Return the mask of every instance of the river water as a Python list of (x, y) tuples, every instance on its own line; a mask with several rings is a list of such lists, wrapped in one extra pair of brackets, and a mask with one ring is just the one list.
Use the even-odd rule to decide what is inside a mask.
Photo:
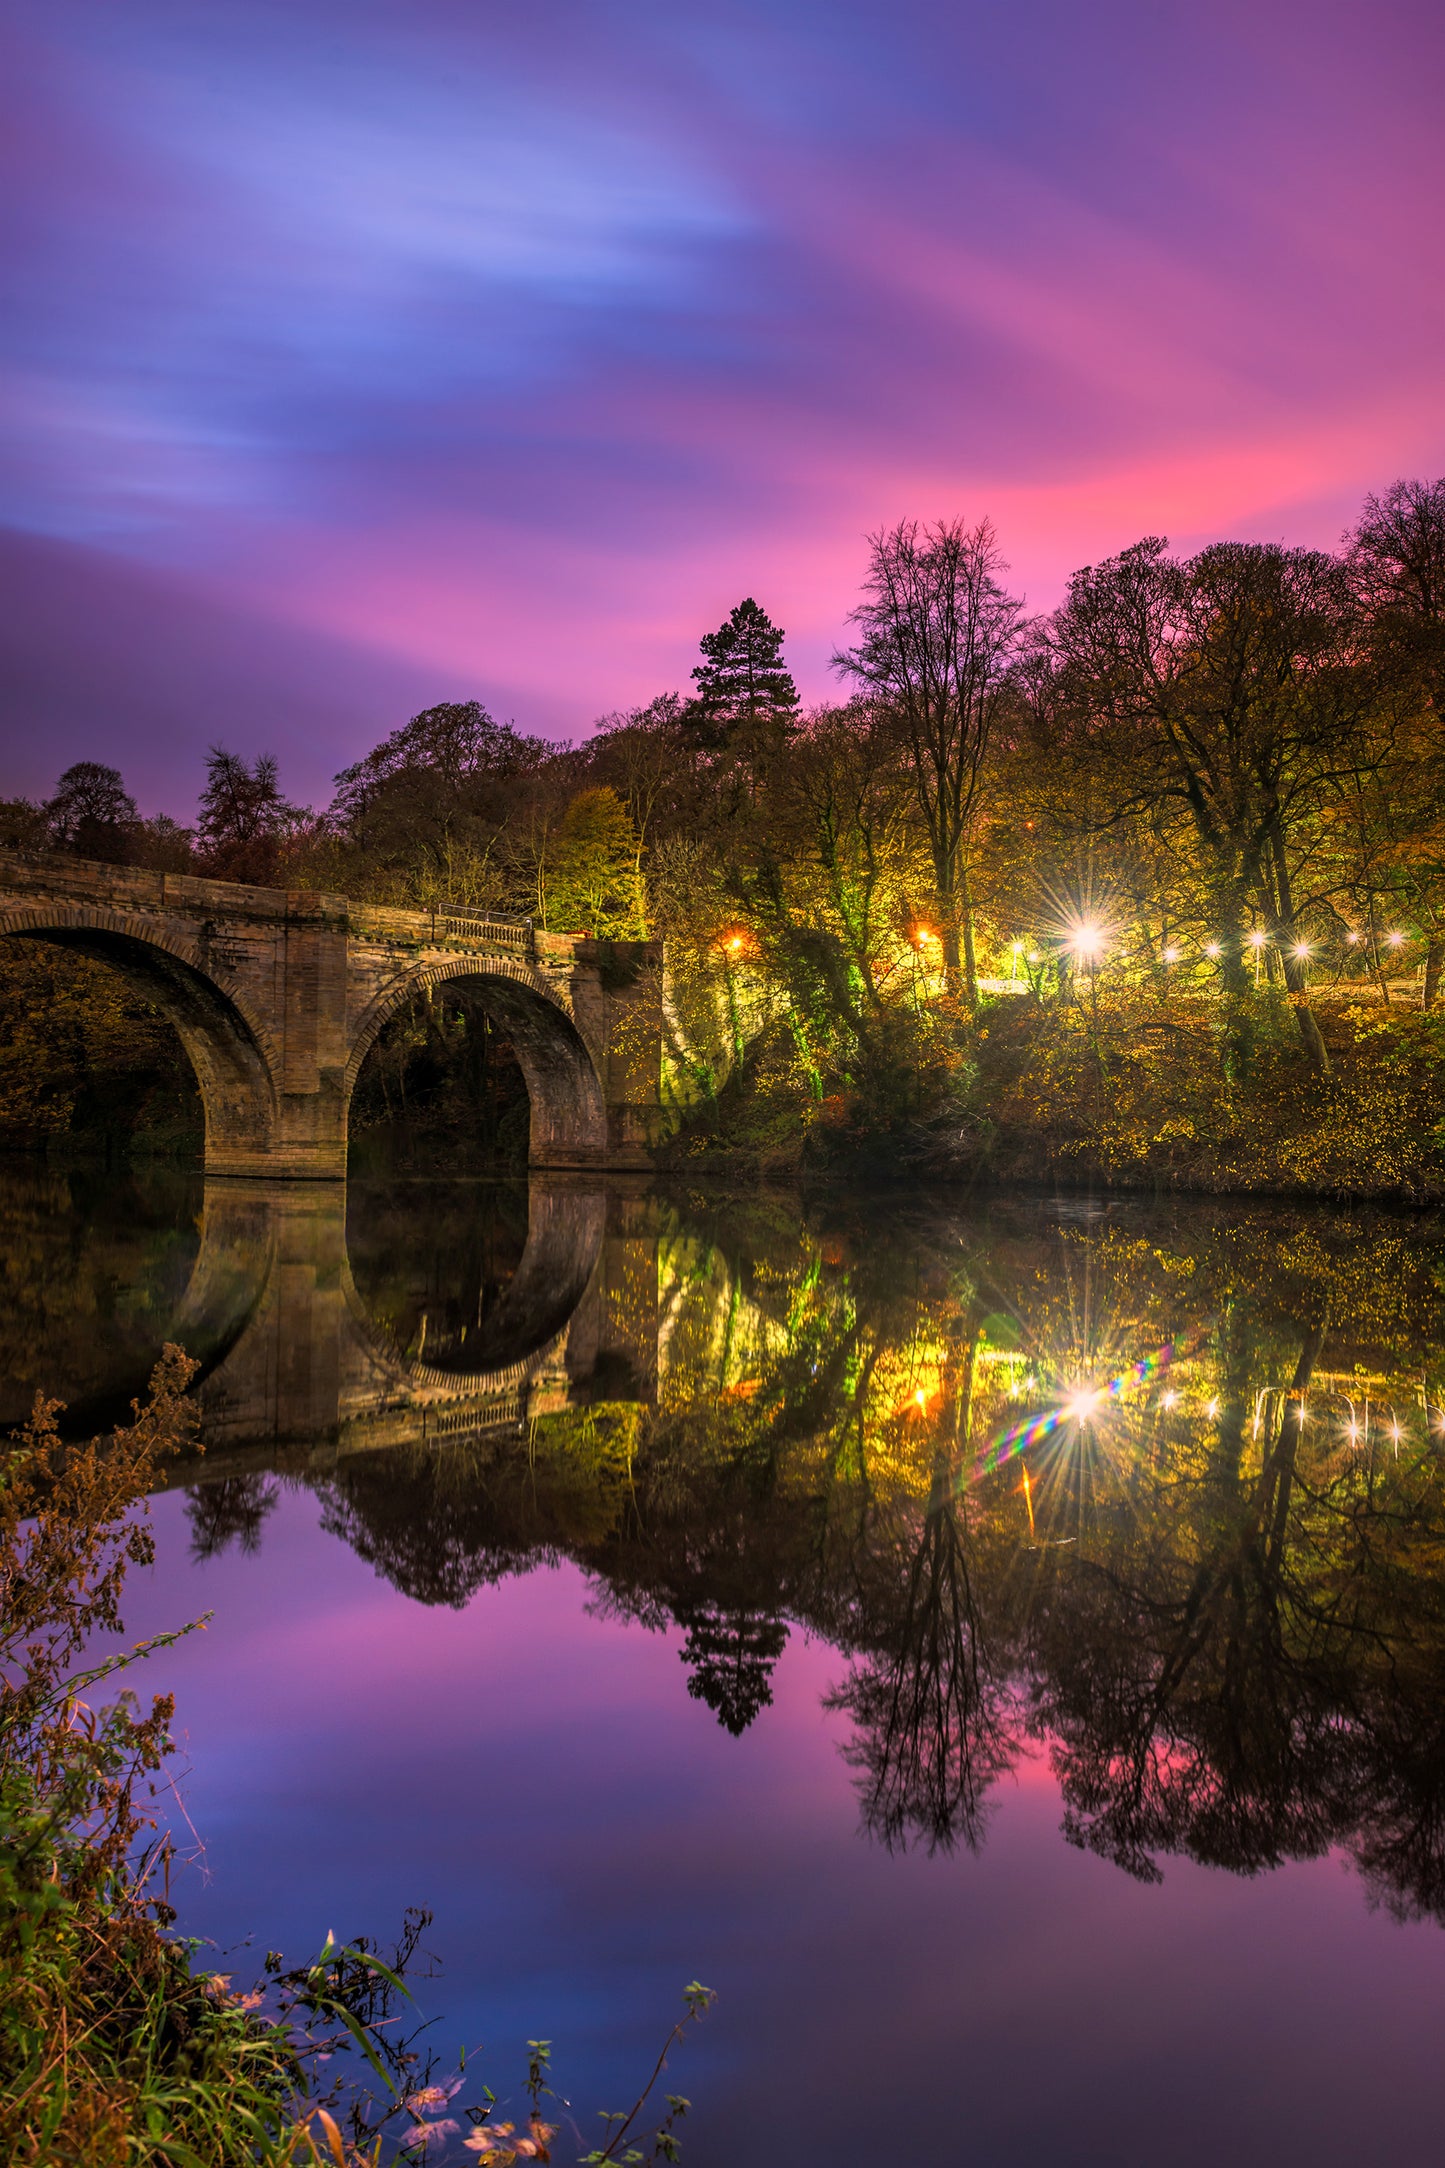
[(3, 1416), (14, 1421), (38, 1386), (66, 1397), (79, 1431), (114, 1421), (167, 1338), (196, 1353), (206, 1452), (154, 1500), (158, 1563), (131, 1585), (129, 1636), (210, 1614), (208, 1628), (151, 1660), (148, 1684), (176, 1691), (182, 1766), (180, 1920), (242, 1978), (269, 1947), (308, 1956), (328, 1931), (389, 1939), (409, 1904), (430, 1907), (439, 1972), (416, 1987), (444, 2054), (465, 2043), (496, 2090), (514, 2094), (527, 2037), (546, 2036), (578, 2117), (630, 2100), (690, 1978), (719, 1996), (666, 2080), (694, 2100), (682, 2155), (692, 2168), (759, 2162), (1340, 2163), (1434, 2156), (1445, 1982), (1445, 1226), (1375, 1213), (1231, 1203), (670, 1196), (595, 1184), (353, 1183), (349, 1193), (11, 1172), (0, 1184), (6, 1279)]

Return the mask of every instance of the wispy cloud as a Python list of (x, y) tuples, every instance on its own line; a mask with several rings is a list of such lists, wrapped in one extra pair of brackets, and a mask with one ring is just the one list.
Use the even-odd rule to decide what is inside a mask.
[[(1057, 593), (1070, 568), (1142, 533), (1273, 532), (1330, 542), (1365, 487), (1445, 462), (1445, 151), (1434, 108), (1445, 19), (1405, 0), (1381, 24), (1287, 0), (1265, 11), (1228, 0), (1204, 17), (1118, 0), (1087, 11), (1049, 0), (994, 11), (902, 0), (885, 17), (863, 0), (729, 0), (700, 14), (648, 0), (552, 0), (480, 10), (464, 0), (129, 0), (15, 0), (0, 155), (0, 241), (9, 298), (0, 361), (0, 504), (18, 533), (86, 542), (206, 589), (286, 645), (308, 635), (399, 683), (477, 691), (530, 725), (560, 730), (687, 675), (697, 634), (749, 590), (783, 620), (808, 691), (821, 694), (868, 527), (905, 512), (990, 511), (1035, 602)], [(25, 680), (61, 715), (72, 678), (35, 650)], [(75, 715), (69, 746), (94, 751), (95, 715)], [(326, 759), (355, 757), (361, 713)]]

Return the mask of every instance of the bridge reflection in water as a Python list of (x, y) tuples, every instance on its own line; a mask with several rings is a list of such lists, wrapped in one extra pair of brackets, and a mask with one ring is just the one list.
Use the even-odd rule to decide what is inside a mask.
[(657, 1241), (641, 1201), (616, 1188), (535, 1179), (527, 1185), (526, 1239), (511, 1278), (456, 1331), (433, 1333), (423, 1297), (419, 1323), (376, 1316), (359, 1290), (348, 1251), (345, 1186), (214, 1182), (205, 1184), (199, 1255), (170, 1336), (185, 1346), (217, 1350), (197, 1385), (205, 1459), (172, 1466), (166, 1487), (253, 1473), (260, 1459), (274, 1472), (323, 1475), (348, 1455), (519, 1429), (530, 1419), (606, 1393), (608, 1400), (649, 1402), (655, 1397), (657, 1364)]

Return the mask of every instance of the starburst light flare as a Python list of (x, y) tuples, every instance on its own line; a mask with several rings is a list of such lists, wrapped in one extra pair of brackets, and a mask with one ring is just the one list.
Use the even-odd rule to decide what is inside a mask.
[(1175, 1345), (1171, 1341), (1096, 1387), (1076, 1386), (1054, 1407), (1002, 1431), (984, 1450), (975, 1468), (975, 1480), (1003, 1466), (1006, 1462), (1051, 1435), (1071, 1421), (1082, 1425), (1108, 1401), (1120, 1399), (1130, 1387), (1148, 1384), (1164, 1370), (1175, 1357)]

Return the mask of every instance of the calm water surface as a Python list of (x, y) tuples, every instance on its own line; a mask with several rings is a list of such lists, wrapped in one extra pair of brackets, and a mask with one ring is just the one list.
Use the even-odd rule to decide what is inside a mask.
[(559, 2083), (585, 2113), (630, 2099), (688, 1978), (707, 1980), (720, 2001), (669, 2077), (696, 2101), (683, 2155), (692, 2168), (884, 2158), (970, 2163), (1376, 2163), (1437, 2153), (1445, 1962), (1445, 1228), (1426, 1221), (1260, 1206), (762, 1199), (745, 1207), (581, 1186), (353, 1185), (349, 1196), (160, 1180), (78, 1181), (5, 1178), (4, 1408), (12, 1421), (38, 1384), (69, 1397), (79, 1428), (114, 1419), (167, 1337), (199, 1354), (207, 1456), (157, 1499), (158, 1565), (132, 1589), (131, 1635), (211, 1612), (211, 1624), (150, 1667), (178, 1696), (186, 1811), (204, 1853), (180, 1881), (181, 1920), (244, 1974), (268, 1946), (305, 1956), (327, 1933), (391, 1935), (408, 1904), (432, 1907), (440, 1975), (418, 1989), (444, 2046), (479, 2043), (493, 2084), (514, 2085), (527, 2035), (553, 2038)]

